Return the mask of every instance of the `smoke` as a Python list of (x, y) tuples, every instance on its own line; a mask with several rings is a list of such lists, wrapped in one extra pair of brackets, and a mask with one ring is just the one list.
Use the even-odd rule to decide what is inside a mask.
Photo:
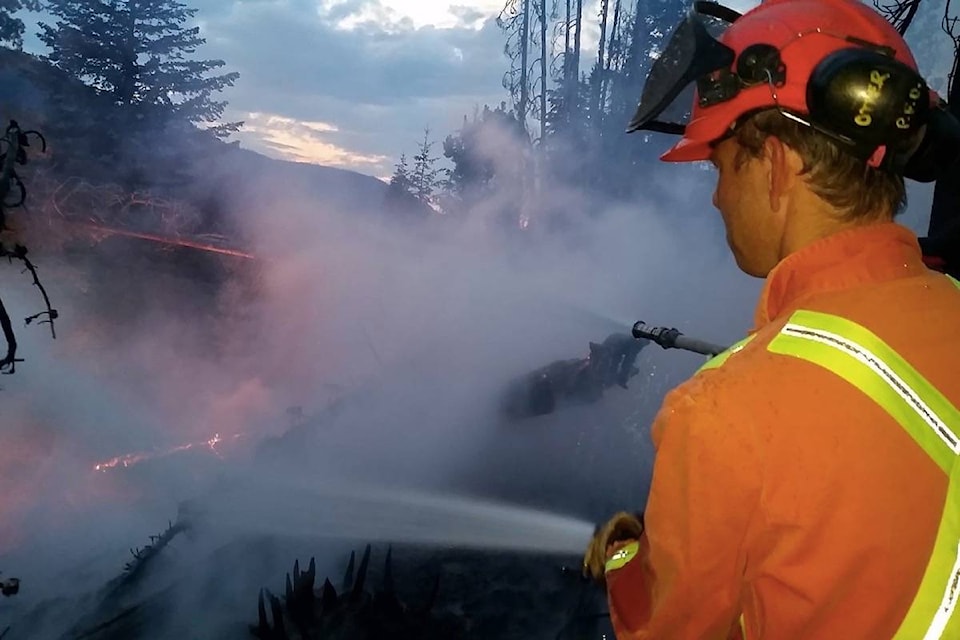
[[(572, 550), (570, 539), (589, 535), (589, 526), (618, 508), (642, 508), (650, 472), (649, 423), (664, 393), (691, 373), (703, 359), (649, 345), (637, 361), (641, 371), (628, 390), (612, 389), (599, 403), (520, 423), (504, 423), (497, 413), (498, 396), (509, 379), (555, 360), (585, 356), (588, 345), (641, 319), (718, 343), (735, 341), (747, 330), (759, 282), (740, 274), (725, 249), (719, 216), (709, 206), (713, 175), (702, 168), (651, 165), (639, 177), (651, 190), (630, 204), (613, 204), (563, 184), (542, 185), (545, 198), (525, 230), (504, 228), (502, 211), (517, 198), (516, 184), (506, 180), (462, 219), (437, 218), (421, 223), (389, 220), (389, 211), (351, 211), (324, 205), (268, 176), (241, 176), (256, 200), (231, 212), (258, 260), (216, 287), (164, 272), (170, 265), (131, 272), (140, 244), (110, 254), (105, 266), (77, 266), (68, 256), (36, 255), (61, 316), (57, 341), (33, 327), (20, 330), (22, 363), (16, 375), (0, 380), (0, 571), (23, 579), (21, 595), (0, 604), (9, 614), (12, 638), (56, 637), (89, 613), (99, 588), (120, 574), (131, 547), (143, 546), (189, 503), (214, 524), (175, 538), (158, 582), (173, 587), (184, 617), (200, 602), (211, 625), (252, 618), (257, 588), (279, 579), (297, 554), (308, 550), (332, 571), (346, 546), (396, 535), (424, 544), (529, 548), (536, 536), (556, 536), (541, 546)], [(12, 269), (0, 273), (5, 302), (14, 317), (36, 305), (35, 291)], [(486, 151), (505, 177), (522, 151), (505, 135), (488, 138)], [(511, 513), (509, 504), (547, 510), (541, 519)], [(237, 573), (218, 595), (211, 586), (224, 570)], [(484, 539), (483, 518), (497, 524)]]

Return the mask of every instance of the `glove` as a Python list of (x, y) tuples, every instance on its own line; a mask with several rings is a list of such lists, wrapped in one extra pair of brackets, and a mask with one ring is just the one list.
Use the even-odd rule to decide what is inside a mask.
[(584, 555), (583, 566), (583, 577), (589, 577), (601, 585), (605, 584), (605, 565), (610, 556), (628, 543), (638, 540), (644, 531), (643, 514), (637, 513), (619, 512), (603, 525), (597, 527)]

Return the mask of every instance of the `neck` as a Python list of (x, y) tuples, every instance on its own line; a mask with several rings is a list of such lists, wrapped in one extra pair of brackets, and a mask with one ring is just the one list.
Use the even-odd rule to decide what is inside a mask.
[(852, 220), (847, 219), (848, 215), (827, 203), (814, 193), (805, 190), (790, 201), (785, 218), (784, 232), (781, 240), (780, 260), (819, 240), (850, 229), (879, 223), (892, 221), (892, 216), (888, 214), (877, 214), (862, 216)]

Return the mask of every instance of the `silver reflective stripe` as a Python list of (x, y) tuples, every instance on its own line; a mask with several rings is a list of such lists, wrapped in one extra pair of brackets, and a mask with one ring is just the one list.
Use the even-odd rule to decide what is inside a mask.
[(920, 396), (885, 363), (866, 348), (837, 334), (820, 329), (816, 329), (796, 324), (789, 323), (781, 329), (783, 334), (814, 341), (842, 350), (868, 367), (885, 381), (923, 420), (954, 454), (960, 454), (960, 438), (924, 401)]

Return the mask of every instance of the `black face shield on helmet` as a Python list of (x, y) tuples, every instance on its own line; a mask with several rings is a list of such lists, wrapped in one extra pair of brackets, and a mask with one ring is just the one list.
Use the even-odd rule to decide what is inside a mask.
[(648, 73), (637, 110), (627, 128), (628, 133), (645, 130), (682, 135), (689, 120), (694, 97), (693, 88), (697, 86), (699, 95), (710, 94), (710, 76), (718, 71), (731, 68), (735, 60), (735, 52), (717, 40), (723, 31), (739, 17), (740, 13), (713, 2), (698, 0), (676, 27)]

